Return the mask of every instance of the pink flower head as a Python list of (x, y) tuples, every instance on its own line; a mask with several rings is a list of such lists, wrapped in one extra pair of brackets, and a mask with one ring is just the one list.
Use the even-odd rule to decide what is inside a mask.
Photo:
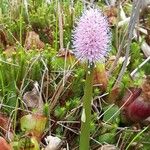
[(107, 55), (110, 45), (110, 33), (107, 20), (106, 21), (106, 17), (104, 17), (101, 11), (97, 9), (93, 9), (91, 8), (88, 10), (86, 10), (78, 21), (76, 26), (73, 32), (73, 44), (74, 52), (77, 58), (82, 61), (87, 61), (90, 63), (94, 63), (98, 61), (100, 61)]

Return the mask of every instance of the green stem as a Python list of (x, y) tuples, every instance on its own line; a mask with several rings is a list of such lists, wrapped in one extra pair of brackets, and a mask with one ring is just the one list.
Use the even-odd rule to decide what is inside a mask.
[(21, 10), (19, 18), (20, 26), (20, 30), (19, 34), (20, 38), (20, 44), (22, 47), (22, 37), (23, 23), (23, 3), (21, 3)]
[(91, 107), (92, 95), (93, 85), (92, 87), (93, 77), (93, 72), (94, 68), (92, 64), (90, 67), (87, 67), (86, 78), (84, 94), (83, 101), (83, 108), (81, 120), (81, 127), (80, 144), (80, 150), (89, 150), (90, 148), (90, 130), (91, 114)]

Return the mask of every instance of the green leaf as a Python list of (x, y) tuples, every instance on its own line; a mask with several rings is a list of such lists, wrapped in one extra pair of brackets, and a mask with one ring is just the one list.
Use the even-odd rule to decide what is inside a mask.
[(40, 150), (40, 148), (37, 140), (36, 137), (30, 137), (32, 138), (25, 137), (20, 139), (19, 140), (19, 141), (12, 142), (11, 145), (13, 148), (13, 150), (22, 150), (20, 149), (27, 150)]
[(120, 119), (119, 115), (120, 117), (120, 112), (119, 107), (115, 105), (110, 105), (112, 106), (106, 106), (104, 109), (104, 116), (103, 121), (111, 123), (117, 123), (117, 125)]
[(102, 143), (106, 143), (111, 144), (115, 143), (115, 135), (112, 133), (106, 133), (100, 136), (99, 137), (99, 142)]
[(28, 114), (30, 115), (26, 115), (22, 117), (20, 121), (21, 125), (21, 130), (24, 131), (29, 132), (33, 132), (36, 137), (40, 137), (43, 132), (44, 132), (47, 120), (48, 119), (44, 116), (36, 114)]

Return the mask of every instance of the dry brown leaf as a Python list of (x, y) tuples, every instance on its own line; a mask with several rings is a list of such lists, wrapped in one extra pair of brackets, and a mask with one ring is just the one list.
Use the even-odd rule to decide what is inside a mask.
[(6, 56), (10, 57), (14, 54), (16, 53), (16, 47), (14, 46), (7, 46), (4, 52), (2, 53), (6, 54)]
[(6, 33), (2, 30), (0, 30), (0, 46), (4, 48), (5, 49), (7, 45), (7, 40)]
[(37, 109), (38, 113), (42, 113), (44, 103), (43, 102), (42, 95), (41, 97), (40, 93), (37, 88), (38, 88), (37, 82), (34, 83), (34, 89), (33, 87), (32, 91), (30, 91), (26, 92), (23, 96), (23, 100), (28, 108), (31, 109)]
[(10, 123), (9, 118), (6, 116), (0, 113), (0, 127), (2, 131), (2, 132), (4, 135), (8, 135), (10, 139), (13, 139), (13, 131), (11, 127), (11, 125), (9, 128)]
[(74, 57), (74, 53), (70, 50), (64, 49), (63, 50), (59, 50), (59, 51), (57, 55), (59, 57), (65, 58), (67, 55), (67, 59), (69, 57)]
[(108, 20), (111, 25), (115, 25), (117, 21), (117, 8), (114, 6), (109, 6), (105, 8), (104, 13), (108, 18)]
[(49, 136), (48, 135), (45, 139), (46, 143), (48, 144), (45, 149), (46, 150), (56, 150), (60, 149), (61, 141), (62, 140), (57, 137)]
[(145, 101), (149, 101), (150, 103), (150, 75), (148, 76), (147, 76), (142, 86), (142, 88), (141, 86), (143, 93), (142, 91), (142, 95)]
[(109, 145), (104, 145), (100, 148), (97, 150), (118, 150), (118, 148), (113, 145), (111, 145), (107, 144)]
[(53, 35), (53, 33), (51, 32), (53, 32), (51, 28), (50, 27), (46, 27), (43, 29), (43, 33), (44, 32), (46, 37), (47, 37), (50, 44), (52, 45), (54, 40)]
[(31, 31), (27, 32), (27, 33), (25, 41), (25, 45), (24, 45), (27, 50), (32, 49), (39, 49), (40, 50), (44, 48), (45, 46), (45, 44), (40, 40), (39, 36), (36, 32), (32, 31)]

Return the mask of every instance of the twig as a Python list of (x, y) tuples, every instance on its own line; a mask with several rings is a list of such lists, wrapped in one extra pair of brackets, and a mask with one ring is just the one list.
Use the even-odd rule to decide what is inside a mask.
[(0, 58), (0, 62), (5, 63), (16, 67), (20, 67), (19, 66), (18, 64), (14, 64), (11, 62), (5, 61), (1, 59)]
[(111, 0), (110, 3), (112, 6), (115, 6), (116, 0)]
[[(127, 34), (126, 30), (128, 29), (126, 27), (125, 29), (125, 33), (122, 38), (122, 40), (120, 44), (117, 42), (117, 44), (116, 44), (118, 48), (118, 52), (117, 53), (116, 58), (108, 72), (108, 76), (109, 78), (116, 67), (120, 57), (122, 51), (124, 47), (125, 37), (126, 39)], [(118, 38), (118, 34), (117, 36), (119, 25), (120, 27), (120, 23), (122, 25), (128, 21), (125, 20), (123, 19), (125, 18), (120, 18), (124, 20), (123, 21), (118, 22), (116, 30), (117, 30), (116, 33), (117, 31), (116, 36), (116, 38)], [(120, 9), (120, 6), (119, 7)]]
[[(106, 125), (108, 121), (109, 122), (113, 117), (117, 115), (124, 106), (128, 103), (130, 99), (133, 95), (132, 91), (129, 90), (130, 94), (129, 98), (125, 101), (125, 102), (112, 116), (106, 121), (105, 122)], [(111, 107), (113, 106), (111, 105), (106, 111)], [(105, 113), (104, 111), (103, 115)]]
[(26, 0), (24, 0), (25, 11), (26, 11), (28, 21), (29, 23), (29, 19), (28, 6), (28, 1)]
[(25, 89), (23, 88), (25, 81), (26, 78), (28, 74), (31, 70), (34, 64), (41, 58), (41, 54), (38, 54), (40, 55), (36, 56), (34, 60), (31, 64), (31, 65), (28, 66), (29, 68), (26, 72), (22, 81), (21, 87), (20, 88), (20, 92), (22, 96), (23, 94)]
[[(76, 111), (82, 107), (82, 103), (77, 107), (75, 108), (70, 111), (70, 114), (67, 115), (64, 119), (70, 118), (68, 117), (70, 116), (76, 112)], [(109, 94), (110, 93), (105, 93), (99, 96), (96, 96), (93, 100), (93, 102), (96, 100), (101, 98)], [(80, 101), (81, 101), (81, 100), (80, 99)]]
[(63, 15), (60, 3), (62, 2), (58, 1), (58, 10), (59, 24), (59, 35), (60, 47), (60, 51), (64, 49), (63, 38), (63, 20), (62, 13)]
[(130, 49), (130, 47), (132, 40), (133, 33), (137, 19), (138, 19), (141, 6), (142, 3), (141, 0), (137, 0), (137, 1), (134, 0), (133, 9), (132, 7), (132, 12), (129, 24), (128, 34), (128, 38), (127, 42), (128, 44), (126, 48), (125, 60), (123, 64), (123, 66), (121, 70), (114, 86), (114, 87), (118, 87), (116, 86), (120, 85), (120, 83), (125, 72), (127, 64), (128, 64), (128, 60)]
[[(79, 135), (79, 133), (72, 129), (61, 123), (57, 122), (56, 123), (63, 127), (68, 129), (70, 131), (78, 135)], [(94, 139), (95, 138), (90, 137), (90, 139), (94, 141), (96, 143), (100, 145), (103, 145), (101, 143)], [(56, 121), (51, 119), (52, 122), (54, 122)]]
[[(70, 72), (66, 73), (66, 74), (63, 79), (59, 82), (55, 92), (53, 95), (53, 96), (51, 99), (50, 108), (51, 112), (56, 105), (60, 95), (62, 92), (64, 88), (64, 86), (67, 81), (71, 74), (71, 72)], [(64, 85), (63, 84), (64, 81)]]
[[(41, 86), (40, 91), (40, 97), (42, 100), (42, 93), (44, 86), (44, 81), (45, 75), (47, 78), (48, 72), (49, 71), (46, 63), (43, 59), (42, 57), (41, 60), (45, 68), (42, 76)], [(46, 91), (46, 97), (45, 98), (47, 102), (48, 96), (48, 91)], [(48, 83), (47, 82), (47, 84), (48, 84)]]
[[(51, 99), (50, 108), (51, 111), (56, 105), (57, 104), (57, 100), (58, 100), (60, 95), (62, 92), (64, 88), (64, 86), (68, 79), (72, 73), (72, 70), (77, 63), (78, 63), (80, 59), (79, 59), (75, 62), (74, 63), (71, 67), (69, 71), (68, 69), (68, 72), (65, 73), (65, 76), (63, 76), (62, 80), (59, 82), (56, 88), (56, 90)], [(64, 71), (63, 72), (64, 74)]]
[(132, 71), (130, 75), (131, 75), (132, 78), (138, 70), (139, 69), (144, 65), (150, 60), (150, 56), (140, 64), (136, 69)]
[(68, 42), (67, 47), (64, 51), (65, 51), (65, 56), (64, 69), (63, 80), (64, 78), (63, 83), (63, 87), (64, 85), (64, 84), (66, 72), (67, 59), (67, 54), (69, 47), (70, 42), (69, 44)]
[(105, 0), (106, 5), (108, 5), (109, 7), (110, 4), (111, 3), (107, 0)]

